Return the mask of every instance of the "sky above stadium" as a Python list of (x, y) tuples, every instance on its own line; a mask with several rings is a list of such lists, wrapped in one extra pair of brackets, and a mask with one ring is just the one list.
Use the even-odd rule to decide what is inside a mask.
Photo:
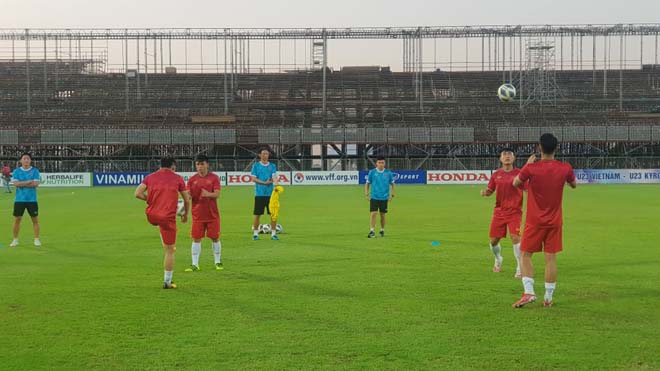
[[(458, 1), (384, 0), (339, 0), (322, 2), (295, 0), (280, 1), (268, 0), (239, 1), (195, 0), (184, 1), (162, 0), (122, 0), (104, 1), (82, 0), (0, 0), (0, 28), (112, 28), (135, 27), (155, 28), (160, 27), (200, 28), (253, 27), (259, 28), (298, 27), (419, 26), (446, 26), (508, 24), (563, 24), (642, 23), (660, 22), (660, 0), (641, 0), (615, 1), (607, 0), (503, 1), (469, 0)], [(390, 65), (394, 68), (400, 68), (401, 50), (400, 42), (376, 40), (364, 41), (339, 40), (329, 43), (329, 64), (333, 67), (352, 65)], [(432, 45), (427, 43), (425, 57), (430, 58), (429, 50), (435, 47), (433, 59), (442, 59), (449, 46), (440, 44)], [(297, 47), (300, 55), (301, 45), (289, 45), (284, 46), (290, 63), (293, 48)], [(465, 55), (460, 49), (454, 49), (454, 55)], [(472, 50), (475, 46), (463, 47)], [(446, 64), (437, 67), (446, 68)], [(295, 60), (303, 58), (298, 55)]]
[(82, 0), (1, 0), (0, 27), (206, 27), (310, 27), (387, 26), (428, 26), (482, 24), (591, 23), (619, 23), (656, 22), (660, 20), (660, 0), (630, 0), (626, 1), (596, 0), (514, 1), (470, 0), (459, 1), (383, 0), (339, 0), (319, 2), (308, 0), (290, 0), (282, 1), (264, 0), (242, 1), (193, 0), (185, 1), (161, 0), (122, 0), (104, 1)]

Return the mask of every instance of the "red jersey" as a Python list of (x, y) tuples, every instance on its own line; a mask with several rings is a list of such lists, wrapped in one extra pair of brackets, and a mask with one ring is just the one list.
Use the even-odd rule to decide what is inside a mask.
[(168, 169), (162, 169), (146, 176), (142, 183), (147, 186), (147, 206), (146, 213), (150, 215), (157, 216), (163, 218), (176, 218), (177, 205), (179, 196), (179, 192), (185, 191), (185, 183), (182, 177)]
[(518, 188), (513, 186), (513, 182), (516, 176), (520, 173), (520, 169), (515, 168), (508, 172), (501, 169), (494, 172), (491, 177), (488, 185), (488, 189), (496, 193), (495, 215), (499, 215), (522, 214), (523, 196), (523, 187)]
[(209, 172), (204, 178), (197, 173), (188, 180), (188, 189), (190, 192), (192, 200), (192, 215), (194, 221), (201, 221), (205, 222), (210, 221), (214, 221), (219, 219), (219, 213), (216, 199), (201, 196), (203, 188), (209, 192), (213, 192), (220, 189), (220, 179), (216, 174)]
[(2, 167), (2, 175), (6, 177), (11, 177), (11, 168), (10, 170), (9, 166), (6, 166)]
[(574, 182), (576, 178), (573, 170), (570, 164), (565, 163), (555, 160), (542, 160), (535, 163), (526, 165), (520, 172), (519, 179), (524, 182), (529, 181), (528, 188), (528, 196), (526, 222), (526, 226), (543, 227), (554, 227), (562, 225), (562, 206), (563, 192), (565, 184)]

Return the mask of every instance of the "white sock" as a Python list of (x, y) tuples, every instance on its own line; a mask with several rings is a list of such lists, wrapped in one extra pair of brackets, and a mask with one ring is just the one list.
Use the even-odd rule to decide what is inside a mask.
[(534, 279), (530, 277), (524, 277), (523, 276), (522, 281), (524, 288), (524, 293), (526, 294), (535, 295), (534, 290)]
[(547, 282), (545, 282), (545, 292), (544, 299), (547, 301), (552, 301), (554, 291), (556, 286), (556, 282), (551, 283)]
[(494, 246), (491, 243), (490, 248), (492, 252), (496, 258), (500, 258), (501, 256), (501, 246), (498, 242), (498, 244)]
[(215, 264), (217, 264), (221, 262), (221, 250), (222, 246), (221, 241), (217, 241), (219, 242), (214, 242), (213, 241), (212, 246), (215, 262)]
[(201, 251), (201, 242), (193, 242), (192, 245), (191, 249), (192, 253), (192, 265), (199, 266), (199, 258)]
[(172, 281), (173, 271), (164, 271), (164, 282), (170, 284)]
[(373, 228), (370, 228), (370, 231), (373, 232), (375, 231), (375, 228), (371, 227)]
[(521, 262), (520, 243), (513, 245), (513, 252), (517, 262), (517, 265), (516, 272), (520, 272)]
[(259, 232), (258, 230), (253, 229), (253, 234), (254, 236), (258, 236)]

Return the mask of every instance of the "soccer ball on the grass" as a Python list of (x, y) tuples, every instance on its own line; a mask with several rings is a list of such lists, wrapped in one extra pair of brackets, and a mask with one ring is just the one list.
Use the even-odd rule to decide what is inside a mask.
[(177, 215), (181, 216), (185, 214), (185, 210), (184, 203), (183, 199), (179, 199), (177, 205)]
[(278, 233), (278, 234), (283, 232), (283, 228), (281, 224), (276, 224), (276, 233)]
[(508, 102), (512, 100), (516, 97), (516, 88), (511, 84), (502, 84), (498, 89), (498, 96), (500, 100), (504, 102)]
[(271, 233), (271, 228), (270, 224), (262, 224), (259, 229), (260, 231), (260, 233), (266, 234)]

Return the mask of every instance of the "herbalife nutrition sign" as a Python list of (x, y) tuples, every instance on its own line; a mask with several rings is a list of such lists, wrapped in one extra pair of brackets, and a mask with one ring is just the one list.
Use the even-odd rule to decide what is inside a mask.
[(90, 173), (41, 173), (41, 182), (40, 187), (91, 187), (92, 174)]

